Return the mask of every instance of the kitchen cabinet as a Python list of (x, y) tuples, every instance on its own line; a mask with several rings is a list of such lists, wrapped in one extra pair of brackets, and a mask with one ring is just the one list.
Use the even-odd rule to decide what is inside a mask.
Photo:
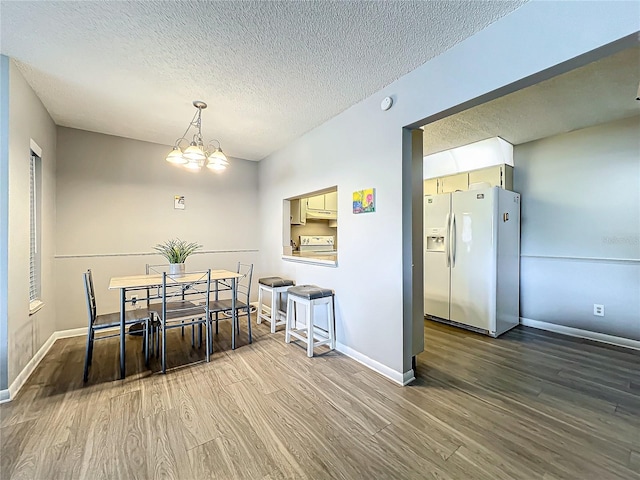
[(424, 195), (430, 195), (450, 193), (457, 191), (467, 191), (471, 185), (479, 183), (486, 183), (490, 186), (496, 186), (511, 191), (513, 190), (513, 166), (502, 164), (489, 167), (448, 176), (423, 180), (423, 185)]
[(291, 225), (306, 225), (306, 199), (295, 199), (290, 201), (290, 221)]
[(304, 199), (303, 204), (306, 200), (306, 218), (325, 219), (337, 219), (337, 192), (329, 192), (331, 193), (311, 197)]
[(438, 184), (438, 194), (446, 193), (450, 193), (458, 191), (464, 191), (468, 190), (468, 172), (458, 174), (440, 178)]
[(309, 197), (307, 200), (307, 208), (311, 210), (325, 210), (325, 195), (319, 195), (317, 196)]
[(438, 178), (434, 178), (432, 179), (428, 179), (424, 180), (423, 185), (424, 195), (436, 195), (438, 192)]
[(513, 187), (513, 167), (509, 165), (498, 165), (468, 172), (469, 176), (469, 185), (480, 182), (485, 182), (490, 184), (490, 186), (497, 186), (503, 188), (503, 189), (512, 191)]

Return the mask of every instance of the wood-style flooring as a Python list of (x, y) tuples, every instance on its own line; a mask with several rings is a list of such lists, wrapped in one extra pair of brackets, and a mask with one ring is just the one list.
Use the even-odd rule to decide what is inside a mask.
[(301, 345), (285, 345), (283, 332), (271, 336), (267, 326), (254, 323), (254, 344), (248, 345), (244, 331), (234, 352), (230, 348), (229, 322), (222, 323), (211, 363), (202, 362), (203, 353), (191, 347), (190, 334), (182, 338), (176, 329), (169, 340), (169, 365), (175, 366), (163, 376), (156, 361), (148, 371), (141, 360), (139, 338), (128, 337), (126, 380), (119, 381), (117, 338), (96, 343), (93, 366), (87, 386), (82, 383), (84, 338), (58, 340), (14, 401), (0, 406), (0, 479), (281, 479), (525, 479), (640, 479), (640, 353), (604, 346), (520, 326), (497, 340), (429, 321), (425, 322), (425, 352), (418, 357), (417, 381), (404, 389), (343, 355), (332, 351), (308, 360)]

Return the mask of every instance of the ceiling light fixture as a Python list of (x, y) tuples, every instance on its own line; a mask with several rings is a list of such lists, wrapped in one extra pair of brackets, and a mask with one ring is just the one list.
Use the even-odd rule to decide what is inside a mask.
[[(221, 148), (219, 140), (213, 140), (207, 144), (205, 149), (201, 131), (201, 118), (202, 110), (208, 107), (205, 102), (195, 100), (193, 104), (197, 111), (183, 135), (183, 136), (177, 139), (172, 149), (167, 155), (166, 160), (171, 163), (183, 166), (191, 171), (200, 171), (204, 165), (218, 173), (226, 169), (229, 164), (228, 160)], [(190, 142), (186, 137), (189, 131), (194, 126), (197, 130)], [(188, 142), (188, 146), (183, 150), (180, 146)]]

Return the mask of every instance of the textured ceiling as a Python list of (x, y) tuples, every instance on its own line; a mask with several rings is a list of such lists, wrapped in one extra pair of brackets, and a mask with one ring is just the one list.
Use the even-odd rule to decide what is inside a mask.
[(485, 139), (498, 136), (515, 145), (640, 114), (640, 102), (635, 100), (640, 79), (640, 47), (634, 47), (524, 89), (443, 119), (425, 126), (424, 145), (424, 154), (428, 155)]
[(203, 113), (203, 132), (205, 139), (218, 138), (228, 155), (254, 160), (262, 158), (373, 93), (522, 5), (527, 0), (467, 1), (294, 1), (276, 2), (254, 1), (209, 2), (145, 1), (23, 1), (1, 1), (1, 52), (18, 60), (18, 66), (56, 123), (60, 125), (171, 145), (184, 130), (195, 111), (190, 102), (199, 98), (210, 105)]

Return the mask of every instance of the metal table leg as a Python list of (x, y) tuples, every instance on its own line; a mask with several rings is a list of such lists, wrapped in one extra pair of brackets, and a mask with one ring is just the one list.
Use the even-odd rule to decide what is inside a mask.
[(121, 302), (120, 309), (120, 378), (123, 379), (125, 378), (125, 309), (126, 289), (121, 287), (120, 304)]
[(232, 338), (232, 350), (236, 348), (236, 339), (237, 317), (236, 307), (237, 285), (236, 278), (233, 278), (232, 281)]

